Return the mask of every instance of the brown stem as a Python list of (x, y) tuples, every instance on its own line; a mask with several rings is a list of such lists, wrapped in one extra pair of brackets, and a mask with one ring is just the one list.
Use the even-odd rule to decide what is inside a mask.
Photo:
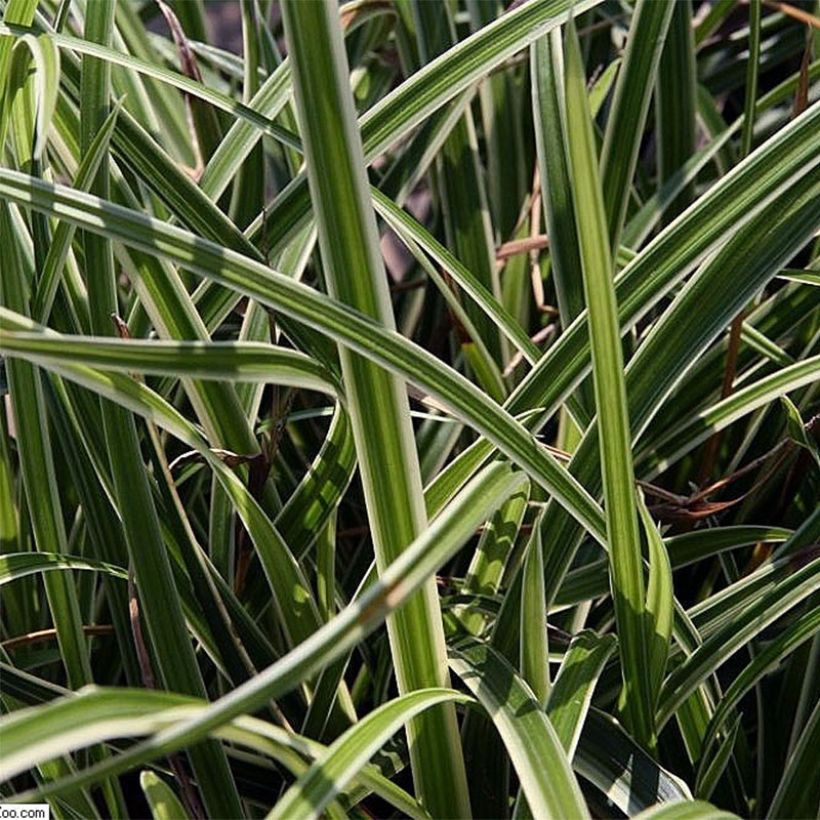
[[(770, 480), (788, 455), (795, 447), (794, 443), (787, 439), (750, 463), (688, 497), (678, 495), (645, 482), (637, 482), (648, 494), (663, 499), (664, 503), (648, 507), (650, 512), (664, 520), (675, 521), (694, 522), (716, 514), (737, 505), (763, 486)], [(770, 460), (771, 464), (746, 492), (735, 498), (725, 501), (709, 501), (708, 496), (712, 495)]]
[(546, 234), (536, 234), (526, 238), (511, 240), (500, 245), (496, 251), (496, 259), (502, 261), (507, 259), (512, 256), (537, 250), (546, 249), (549, 245), (549, 241)]
[[(289, 391), (282, 400), (279, 386), (274, 386), (271, 403), (270, 418), (272, 425), (268, 446), (261, 451), (260, 457), (250, 462), (248, 485), (250, 495), (257, 501), (261, 499), (264, 487), (284, 433), (295, 395), (294, 391)], [(237, 531), (236, 540), (238, 556), (234, 582), (235, 594), (241, 595), (254, 553), (248, 544), (247, 532), (241, 522), (237, 520)]]
[(157, 689), (156, 682), (149, 654), (145, 640), (139, 615), (139, 605), (133, 569), (130, 569), (128, 575), (128, 586), (129, 616), (134, 643), (143, 683), (147, 689)]
[(813, 39), (811, 27), (806, 29), (805, 44), (799, 72), (798, 87), (796, 91), (792, 111), (792, 119), (796, 118), (808, 108), (809, 98), (809, 67), (811, 62), (813, 51)]
[(816, 29), (820, 29), (820, 17), (812, 14), (792, 5), (774, 0), (762, 0), (763, 5), (780, 12)]
[[(721, 391), (721, 399), (726, 398), (731, 395), (736, 373), (742, 327), (744, 319), (744, 313), (740, 313), (733, 321), (730, 330), (724, 375)], [(722, 433), (718, 431), (707, 441), (704, 450), (699, 477), (699, 484), (707, 481), (713, 470), (719, 449)]]
[[(543, 342), (549, 338), (557, 330), (557, 326), (554, 322), (544, 327), (531, 337), (531, 341), (536, 344)], [(506, 377), (511, 374), (521, 361), (523, 361), (523, 354), (520, 350), (515, 353), (506, 367), (502, 375)]]
[[(539, 232), (541, 221), (541, 203), (542, 197), (539, 165), (536, 163), (533, 179), (530, 209), (530, 240), (536, 240), (540, 238)], [(539, 252), (537, 248), (531, 248), (529, 253), (530, 261), (530, 270), (534, 301), (539, 310), (545, 305), (544, 291), (539, 262)]]
[[(32, 632), (22, 635), (7, 639), (0, 644), (5, 650), (11, 650), (16, 648), (34, 643), (55, 639), (57, 635), (57, 631), (53, 628), (49, 628)], [(113, 634), (114, 630), (113, 625), (83, 625), (82, 628), (83, 633), (88, 636), (97, 636)]]

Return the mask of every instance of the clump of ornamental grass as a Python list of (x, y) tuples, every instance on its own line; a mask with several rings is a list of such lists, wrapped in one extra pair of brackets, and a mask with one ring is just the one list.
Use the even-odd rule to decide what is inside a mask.
[(48, 802), (55, 818), (456, 817), (815, 817), (820, 806), (817, 751), (820, 735), (820, 477), (817, 420), (820, 369), (820, 61), (820, 21), (809, 4), (691, 0), (560, 0), (427, 2), (423, 0), (246, 0), (217, 6), (195, 0), (1, 0), (0, 38), (0, 322), (4, 403), (0, 418), (0, 787), (3, 803)]

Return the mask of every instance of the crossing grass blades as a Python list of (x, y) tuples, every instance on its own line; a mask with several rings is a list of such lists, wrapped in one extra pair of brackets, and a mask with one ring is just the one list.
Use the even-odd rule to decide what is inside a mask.
[[(198, 0), (1, 0), (0, 5), (0, 335), (3, 405), (0, 414), (0, 802), (49, 802), (54, 818), (549, 817), (816, 817), (820, 804), (820, 506), (818, 423), (820, 372), (820, 22), (815, 4), (724, 0), (559, 0), (426, 2), (422, 0), (242, 0), (218, 7)], [(225, 49), (230, 12), (242, 47)]]

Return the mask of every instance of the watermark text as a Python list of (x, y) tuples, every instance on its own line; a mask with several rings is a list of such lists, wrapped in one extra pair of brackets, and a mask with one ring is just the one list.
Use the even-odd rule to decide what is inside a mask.
[(46, 803), (22, 803), (18, 804), (4, 803), (0, 803), (0, 820), (50, 820), (50, 806)]

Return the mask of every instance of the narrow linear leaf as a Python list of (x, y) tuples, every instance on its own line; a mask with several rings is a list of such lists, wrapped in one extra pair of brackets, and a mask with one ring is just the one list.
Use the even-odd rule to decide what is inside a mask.
[(185, 820), (187, 814), (172, 789), (158, 776), (150, 771), (143, 771), (140, 776), (140, 786), (149, 805), (153, 820)]
[(583, 64), (574, 27), (570, 22), (565, 45), (567, 113), (570, 164), (575, 194), (573, 202), (578, 225), (585, 295), (589, 311), (591, 348), (599, 433), (601, 468), (607, 526), (612, 584), (622, 663), (623, 685), (621, 705), (637, 738), (650, 746), (654, 745), (654, 730), (648, 704), (652, 702), (647, 649), (644, 632), (645, 593), (636, 507), (629, 418), (610, 249), (591, 120), (589, 116)]
[[(303, 139), (311, 195), (325, 270), (331, 294), (390, 330), (395, 326), (379, 244), (375, 216), (369, 198), (363, 149), (348, 78), (349, 71), (337, 9), (332, 3), (301, 4), (287, 0), (282, 6), (294, 85), (297, 114)], [(396, 377), (349, 350), (341, 350), (340, 360), (377, 565), (382, 572), (425, 528), (426, 518), (418, 459), (415, 451), (406, 389)], [(444, 705), (414, 718), (407, 726), (414, 781), (421, 801), (434, 814), (457, 816), (469, 814), (467, 782), (454, 708)], [(399, 692), (405, 694), (421, 688), (448, 686), (443, 626), (433, 578), (409, 604), (387, 623)], [(338, 129), (327, 129), (327, 122), (338, 123)]]
[(582, 732), (594, 690), (604, 666), (616, 647), (617, 639), (611, 635), (598, 635), (590, 630), (583, 630), (573, 637), (555, 680), (547, 706), (547, 714), (568, 756), (572, 761)]
[(447, 702), (467, 702), (470, 698), (453, 690), (443, 689), (422, 689), (398, 697), (374, 710), (339, 738), (284, 795), (268, 816), (273, 819), (288, 818), (311, 818), (319, 816), (334, 796), (342, 792), (368, 760), (390, 737), (417, 714), (430, 707)]
[(520, 781), (522, 789), (534, 817), (586, 817), (587, 810), (568, 759), (548, 718), (528, 687), (505, 660), (486, 645), (475, 644), (451, 650), (450, 663), (451, 667), (486, 710), (501, 736)]
[(543, 552), (540, 529), (534, 528), (528, 547), (523, 570), (524, 576), (521, 599), (520, 669), (523, 680), (529, 685), (542, 708), (546, 706), (550, 692), (547, 633), (547, 608), (545, 598)]
[[(192, 717), (108, 761), (75, 774), (67, 782), (41, 787), (38, 791), (43, 796), (68, 788), (76, 788), (167, 754), (205, 738), (214, 729), (247, 712), (251, 712), (299, 685), (303, 678), (339, 658), (385, 620), (388, 614), (404, 603), (435, 570), (458, 551), (479, 525), (508, 497), (522, 487), (525, 479), (521, 474), (516, 475), (506, 466), (499, 464), (490, 466), (471, 481), (453, 501), (446, 514), (436, 518), (426, 532), (398, 558), (356, 602), (350, 605), (293, 651), (223, 698), (210, 705), (204, 713)], [(145, 709), (140, 708), (141, 728), (145, 727)]]

